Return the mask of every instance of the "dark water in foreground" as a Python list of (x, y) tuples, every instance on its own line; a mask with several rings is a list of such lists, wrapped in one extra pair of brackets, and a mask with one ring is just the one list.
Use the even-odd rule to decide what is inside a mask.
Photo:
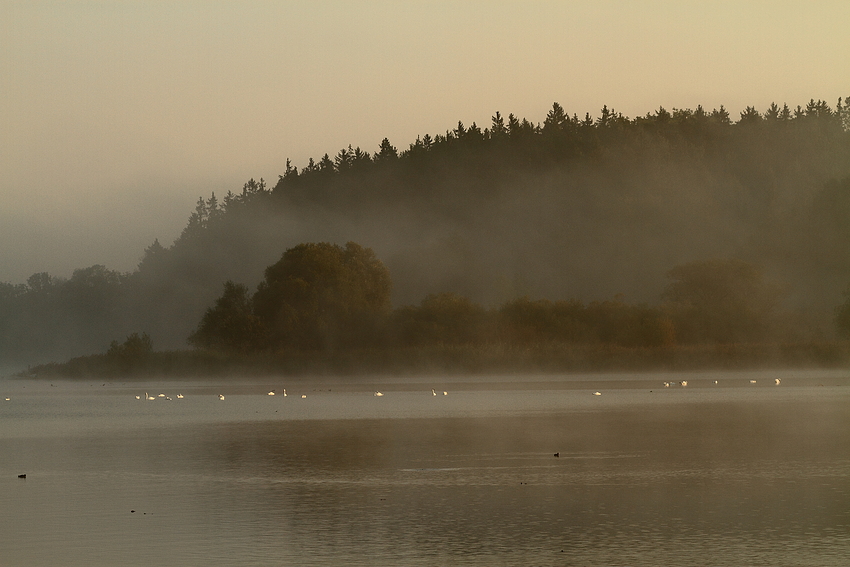
[[(0, 381), (0, 566), (467, 565), (565, 565), (850, 566), (850, 372), (787, 373), (538, 377), (509, 381), (503, 376), (464, 382), (444, 379), (311, 384), (271, 380), (261, 383), (95, 384)], [(175, 399), (135, 400), (146, 391)], [(683, 379), (690, 384), (665, 388), (661, 382)]]

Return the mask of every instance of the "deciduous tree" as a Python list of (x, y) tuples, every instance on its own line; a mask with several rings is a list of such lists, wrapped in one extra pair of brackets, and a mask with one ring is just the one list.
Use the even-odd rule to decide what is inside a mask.
[(306, 243), (287, 250), (278, 262), (268, 267), (253, 299), (255, 313), (266, 329), (269, 347), (281, 347), (331, 348), (366, 344), (375, 339), (379, 329), (390, 308), (391, 279), (388, 270), (370, 249), (349, 241), (344, 247), (327, 243)]
[(253, 304), (247, 287), (228, 280), (224, 285), (223, 295), (217, 299), (214, 307), (208, 308), (197, 329), (187, 339), (193, 346), (237, 352), (247, 352), (258, 348), (262, 345), (261, 326), (253, 311)]

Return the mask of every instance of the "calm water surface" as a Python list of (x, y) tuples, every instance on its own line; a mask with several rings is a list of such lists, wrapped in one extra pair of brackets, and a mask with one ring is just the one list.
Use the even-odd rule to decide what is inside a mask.
[[(850, 564), (850, 371), (614, 375), (325, 380), (321, 384), (295, 380), (162, 383), (79, 383), (0, 380), (0, 567), (62, 566), (517, 565), (565, 565), (845, 566)], [(172, 397), (145, 401), (145, 393)]]

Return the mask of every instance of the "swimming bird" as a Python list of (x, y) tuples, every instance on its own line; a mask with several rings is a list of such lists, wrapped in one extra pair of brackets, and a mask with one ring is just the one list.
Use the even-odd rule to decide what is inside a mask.
[(283, 394), (281, 394), (285, 397), (287, 396), (286, 389), (283, 389)]
[(431, 392), (433, 396), (436, 396), (437, 395), (435, 389), (432, 389)]
[(686, 387), (688, 384), (689, 383), (685, 380), (684, 380), (680, 382), (680, 384), (681, 386)]
[(154, 396), (149, 396), (147, 392), (146, 391), (145, 396), (146, 400), (152, 401), (156, 399)]
[(449, 393), (447, 391), (443, 391), (443, 395), (445, 396)]
[(185, 397), (181, 394), (178, 394), (177, 397), (178, 399), (182, 399)]
[(753, 380), (748, 381), (752, 384), (756, 384), (757, 382), (757, 381), (753, 379)]
[(378, 391), (377, 390), (374, 394), (374, 396), (378, 397), (382, 397), (384, 394), (382, 392)]
[(664, 387), (669, 388), (670, 386), (670, 382), (665, 382), (663, 383)]
[(596, 392), (593, 393), (594, 396), (601, 396), (601, 392), (596, 391)]
[(272, 391), (269, 391), (267, 395), (272, 396), (276, 395), (275, 394), (275, 390), (270, 390)]
[(778, 378), (776, 378), (775, 381), (775, 385), (779, 385), (781, 382), (782, 381)]
[(166, 397), (164, 393), (159, 393), (157, 397), (163, 398)]
[(135, 399), (140, 400), (141, 398), (141, 396), (139, 395), (135, 395)]
[(557, 453), (554, 453), (554, 457), (558, 457), (560, 456), (559, 452), (555, 452)]
[(219, 398), (220, 400), (224, 400), (225, 398), (226, 397), (222, 394), (219, 394)]
[(300, 397), (303, 399), (304, 399), (308, 396), (305, 394)]

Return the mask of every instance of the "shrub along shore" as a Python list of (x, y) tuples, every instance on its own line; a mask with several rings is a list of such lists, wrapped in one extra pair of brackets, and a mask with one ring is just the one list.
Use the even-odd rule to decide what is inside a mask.
[(747, 370), (763, 368), (835, 368), (850, 367), (850, 341), (786, 344), (739, 344), (650, 347), (625, 347), (609, 345), (573, 345), (552, 343), (521, 347), (513, 345), (444, 345), (390, 349), (350, 349), (334, 351), (288, 351), (237, 355), (205, 350), (151, 352), (132, 358), (124, 358), (107, 353), (78, 357), (63, 363), (52, 363), (31, 367), (18, 376), (30, 378), (183, 378), (281, 376), (382, 375), (413, 376), (431, 374), (533, 374), (632, 371), (643, 372), (660, 371)]

